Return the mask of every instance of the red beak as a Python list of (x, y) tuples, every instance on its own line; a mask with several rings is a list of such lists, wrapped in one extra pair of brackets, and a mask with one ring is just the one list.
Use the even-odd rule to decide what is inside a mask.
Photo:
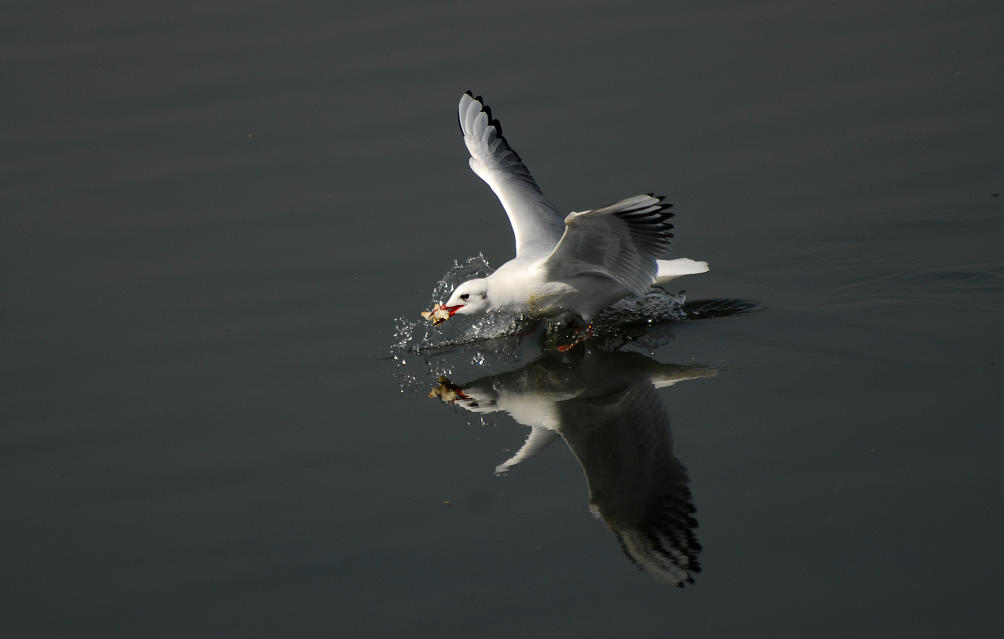
[(456, 314), (458, 310), (465, 305), (461, 305), (449, 306), (441, 306), (442, 309), (448, 311), (451, 317)]

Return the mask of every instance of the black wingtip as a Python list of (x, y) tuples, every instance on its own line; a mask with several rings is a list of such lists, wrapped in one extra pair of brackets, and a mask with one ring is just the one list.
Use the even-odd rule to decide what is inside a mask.
[(474, 98), (474, 96), (473, 92), (469, 89), (465, 91), (464, 90), (464, 95), (466, 95), (472, 98)]

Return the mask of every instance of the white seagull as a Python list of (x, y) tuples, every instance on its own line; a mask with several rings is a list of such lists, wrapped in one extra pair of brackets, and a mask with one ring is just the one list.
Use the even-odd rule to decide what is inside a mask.
[(565, 216), (544, 196), (524, 163), (502, 135), (502, 127), (482, 100), (467, 91), (459, 101), (459, 119), (472, 170), (490, 186), (503, 205), (515, 234), (516, 256), (487, 277), (465, 281), (455, 289), (447, 302), (422, 315), (437, 324), (455, 315), (473, 315), (501, 309), (542, 317), (571, 312), (588, 322), (592, 316), (627, 295), (643, 296), (650, 287), (684, 275), (708, 272), (708, 263), (685, 258), (666, 261), (673, 237), (670, 204), (651, 194), (634, 196), (600, 208), (571, 213)]

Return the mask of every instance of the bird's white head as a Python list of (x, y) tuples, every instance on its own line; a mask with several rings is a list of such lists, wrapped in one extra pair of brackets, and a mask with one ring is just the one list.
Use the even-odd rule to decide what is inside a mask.
[(448, 300), (443, 306), (450, 310), (451, 318), (454, 314), (467, 315), (475, 315), (489, 311), (488, 290), (486, 277), (466, 281), (457, 286)]
[(483, 278), (465, 281), (454, 290), (446, 304), (438, 304), (430, 311), (421, 312), (422, 317), (437, 325), (458, 314), (467, 315), (473, 315), (487, 312), (490, 308), (488, 293), (487, 278)]

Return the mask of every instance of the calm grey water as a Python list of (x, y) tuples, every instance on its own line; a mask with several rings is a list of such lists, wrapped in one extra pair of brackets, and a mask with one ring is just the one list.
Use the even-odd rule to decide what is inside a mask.
[[(199, 636), (681, 637), (999, 637), (1004, 501), (1001, 430), (1004, 143), (1004, 10), (999, 2), (546, 3), (430, 3), (218, 2), (192, 4), (7, 2), (1, 11), (0, 248), (2, 287), (0, 626), (4, 636), (153, 637)], [(645, 191), (665, 193), (677, 204), (677, 255), (710, 260), (712, 273), (680, 281), (690, 299), (739, 298), (764, 303), (761, 313), (676, 323), (657, 348), (634, 345), (581, 363), (523, 357), (478, 368), (469, 349), (436, 355), (461, 385), (509, 373), (495, 388), (544, 393), (540, 370), (581, 395), (561, 407), (564, 436), (500, 476), (493, 471), (523, 445), (529, 429), (504, 413), (473, 414), (425, 396), (437, 381), (415, 357), (419, 378), (410, 386), (390, 354), (397, 317), (415, 317), (452, 261), (483, 251), (496, 265), (510, 256), (512, 241), (504, 214), (489, 190), (470, 171), (456, 125), (455, 102), (467, 87), (485, 96), (547, 194), (563, 209), (579, 210)], [(655, 511), (677, 515), (668, 529), (700, 570), (682, 590), (660, 581), (628, 559), (622, 535)], [(653, 362), (717, 368), (719, 373), (656, 390), (646, 375)]]

